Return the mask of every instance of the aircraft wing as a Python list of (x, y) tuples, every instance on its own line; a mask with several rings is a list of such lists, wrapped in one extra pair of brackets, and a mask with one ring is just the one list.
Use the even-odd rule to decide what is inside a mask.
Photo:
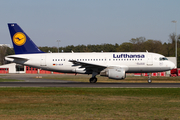
[(92, 69), (97, 69), (98, 71), (102, 71), (104, 69), (108, 67), (104, 65), (93, 64), (79, 61), (74, 60), (70, 60), (68, 61), (73, 63), (73, 66), (82, 66), (79, 68), (84, 68), (94, 70)]
[(128, 69), (129, 68), (125, 65), (120, 65), (116, 66), (118, 65), (113, 66), (115, 65), (111, 66), (104, 65), (94, 64), (88, 63), (74, 60), (70, 60), (68, 61), (73, 63), (73, 66), (82, 66), (79, 68), (86, 68), (86, 70), (95, 70), (100, 72), (101, 71), (107, 68), (108, 69), (112, 69), (121, 68), (125, 70), (126, 72)]

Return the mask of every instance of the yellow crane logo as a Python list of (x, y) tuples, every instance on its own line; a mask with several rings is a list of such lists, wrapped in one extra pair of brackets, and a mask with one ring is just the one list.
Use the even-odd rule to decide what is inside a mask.
[(21, 46), (25, 44), (26, 40), (26, 38), (25, 34), (21, 32), (16, 32), (18, 33), (14, 34), (13, 39), (14, 44), (18, 45), (16, 46)]

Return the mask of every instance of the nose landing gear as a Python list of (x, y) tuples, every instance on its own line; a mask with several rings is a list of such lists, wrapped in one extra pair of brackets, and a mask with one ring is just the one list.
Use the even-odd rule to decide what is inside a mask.
[(150, 78), (150, 73), (148, 73), (148, 83), (152, 83), (152, 80)]

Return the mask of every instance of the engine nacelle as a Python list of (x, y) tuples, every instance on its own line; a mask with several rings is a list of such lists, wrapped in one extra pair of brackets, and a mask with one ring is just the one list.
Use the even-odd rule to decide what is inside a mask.
[(116, 68), (114, 69), (108, 69), (108, 73), (107, 74), (110, 79), (114, 79), (119, 80), (124, 79), (126, 76), (125, 70), (121, 68)]

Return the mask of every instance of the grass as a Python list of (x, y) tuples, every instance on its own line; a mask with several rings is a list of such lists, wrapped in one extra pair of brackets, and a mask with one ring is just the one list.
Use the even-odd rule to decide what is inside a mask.
[[(57, 75), (43, 76), (43, 78), (48, 79), (63, 80), (71, 81), (84, 82), (89, 82), (89, 77), (90, 79), (91, 75), (83, 75), (79, 74), (75, 76), (76, 75), (62, 74), (61, 75)], [(98, 82), (114, 82), (129, 83), (147, 83), (148, 77), (146, 76), (128, 76), (123, 80), (114, 80), (110, 79), (107, 77), (103, 77), (98, 75), (97, 77), (98, 79), (97, 83)], [(151, 77), (152, 81), (152, 83), (163, 83), (161, 82), (166, 83), (180, 83), (180, 77), (161, 77), (157, 76), (159, 77)]]
[(147, 119), (152, 120), (165, 120), (180, 119), (180, 93), (179, 95), (180, 89), (178, 88), (117, 88), (0, 88), (0, 119), (11, 120), (24, 120), (39, 119), (37, 120), (45, 119), (49, 120), (64, 119), (84, 119), (90, 120), (95, 119), (103, 119), (114, 120), (112, 119), (129, 120), (134, 119), (139, 120), (143, 120)]

